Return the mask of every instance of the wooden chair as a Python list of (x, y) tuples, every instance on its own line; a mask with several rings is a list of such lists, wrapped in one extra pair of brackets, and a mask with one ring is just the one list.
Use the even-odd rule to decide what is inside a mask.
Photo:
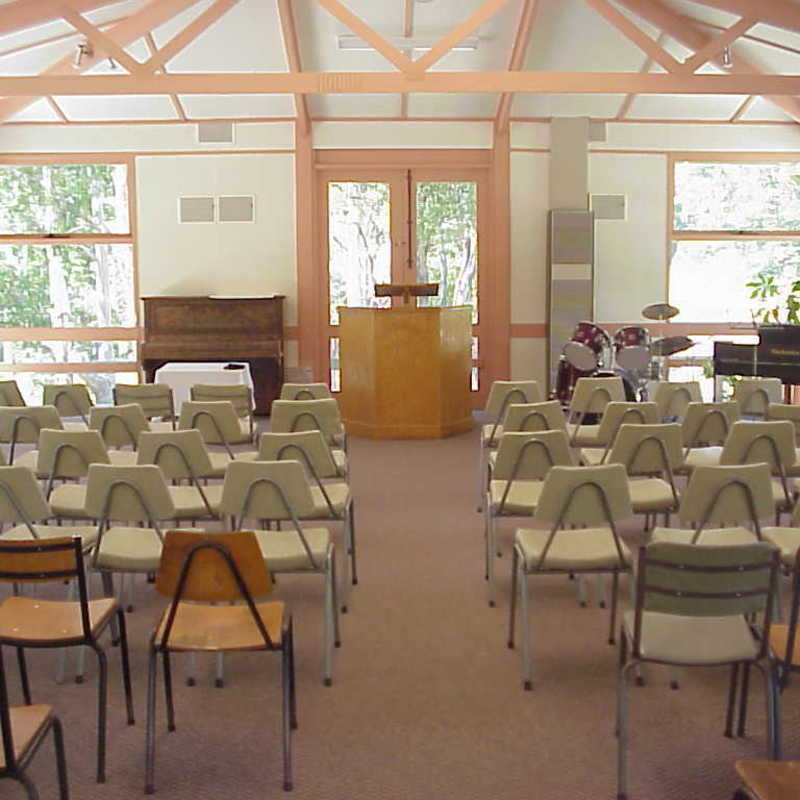
[(49, 731), (53, 731), (59, 786), (59, 800), (69, 800), (68, 784), (62, 724), (49, 705), (28, 705), (13, 707), (9, 705), (6, 679), (3, 659), (0, 657), (0, 734), (2, 734), (2, 763), (0, 763), (0, 778), (10, 778), (19, 782), (23, 787), (29, 800), (38, 800), (38, 794), (33, 783), (25, 772), (28, 763), (35, 754)]
[(734, 766), (744, 786), (734, 794), (733, 800), (796, 800), (800, 783), (800, 761), (737, 761)]
[(97, 723), (97, 782), (105, 782), (107, 685), (107, 658), (98, 640), (114, 618), (117, 624), (128, 724), (134, 723), (127, 639), (124, 616), (116, 600), (112, 598), (89, 600), (80, 537), (0, 542), (0, 581), (16, 583), (62, 582), (66, 580), (76, 580), (78, 589), (78, 600), (47, 600), (33, 597), (10, 596), (0, 606), (0, 644), (16, 648), (25, 704), (31, 705), (31, 697), (24, 652), (26, 648), (59, 648), (73, 646), (87, 646), (96, 653), (99, 667)]
[(292, 790), (291, 747), (291, 730), (297, 728), (295, 694), (293, 631), (291, 615), (282, 602), (255, 602), (271, 593), (273, 587), (271, 577), (262, 557), (255, 534), (251, 532), (235, 532), (220, 534), (171, 530), (166, 533), (163, 552), (156, 579), (156, 590), (171, 601), (150, 638), (148, 681), (145, 793), (154, 793), (156, 686), (158, 656), (162, 658), (165, 687), (168, 731), (176, 730), (171, 677), (170, 653), (175, 652), (280, 651), (282, 662), (282, 701), (283, 789)]

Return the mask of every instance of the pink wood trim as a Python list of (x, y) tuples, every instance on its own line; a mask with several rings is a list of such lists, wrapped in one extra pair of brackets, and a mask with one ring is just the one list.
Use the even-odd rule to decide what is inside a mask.
[(239, 0), (216, 0), (216, 2), (202, 13), (177, 34), (159, 50), (143, 65), (146, 72), (153, 73), (184, 49), (231, 8)]
[(728, 122), (734, 123), (740, 120), (756, 99), (757, 98), (752, 95), (744, 99), (730, 118)]
[[(38, 26), (59, 18), (60, 14), (50, 3), (42, 2), (31, 2), (31, 0), (17, 0), (4, 5), (0, 19), (0, 37), (17, 31), (24, 30)], [(109, 5), (109, 0), (71, 0), (71, 6), (77, 11), (82, 12)]]
[(143, 339), (142, 325), (143, 321), (143, 314), (139, 298), (141, 297), (140, 286), (139, 254), (137, 184), (136, 177), (136, 160), (132, 156), (127, 166), (127, 182), (130, 231), (133, 239), (132, 249), (133, 267), (133, 295), (132, 299), (136, 323), (139, 331), (139, 341)]
[(551, 148), (531, 148), (515, 147), (511, 147), (510, 150), (511, 153), (519, 152), (536, 153), (549, 153)]
[[(521, 8), (516, 33), (508, 63), (508, 70), (519, 70), (523, 67), (531, 37), (532, 29), (541, 5), (539, 0), (524, 0)], [(507, 127), (509, 123), (510, 111), (513, 99), (513, 93), (505, 93), (501, 94), (497, 107), (495, 118), (496, 127), (501, 130)]]
[(15, 373), (86, 373), (109, 372), (138, 372), (139, 367), (137, 362), (70, 362), (68, 363), (30, 363), (20, 364), (0, 363), (0, 371)]
[[(108, 126), (175, 125), (188, 123), (192, 124), (202, 122), (224, 122), (235, 123), (239, 125), (248, 124), (279, 123), (294, 123), (297, 117), (252, 117), (238, 118), (232, 117), (226, 118), (188, 117), (184, 120), (178, 119), (145, 119), (82, 121), (70, 120), (66, 122), (44, 121), (8, 121), (1, 123), (5, 126), (23, 126), (40, 127), (68, 125), (73, 126), (82, 126), (90, 130), (93, 126)], [(243, 152), (239, 150), (229, 150), (225, 152)], [(200, 152), (192, 150), (187, 152)]]
[(284, 339), (289, 340), (300, 340), (301, 336), (300, 327), (298, 326), (284, 326), (283, 333)]
[(487, 149), (428, 149), (424, 150), (380, 149), (349, 150), (345, 149), (322, 149), (315, 152), (317, 169), (332, 169), (336, 170), (366, 167), (395, 168), (403, 168), (422, 166), (490, 166), (492, 159), (491, 150)]
[[(184, 108), (177, 95), (171, 94), (169, 98), (178, 119), (182, 122), (187, 122), (187, 116)], [(151, 32), (150, 31), (144, 37), (149, 52), (152, 57), (154, 55), (159, 51)], [(162, 66), (161, 71), (166, 73), (167, 71), (166, 67)]]
[(756, 17), (762, 22), (789, 30), (800, 32), (800, 18), (796, 4), (785, 0), (735, 0), (695, 0), (705, 5), (710, 6), (731, 13), (742, 15), (755, 13)]
[(612, 333), (623, 326), (638, 325), (648, 328), (653, 338), (658, 338), (677, 335), (755, 335), (757, 331), (752, 322), (679, 322), (670, 321), (666, 322), (649, 321), (640, 319), (625, 321), (601, 321), (597, 323), (608, 332)]
[[(71, 39), (77, 39), (79, 35), (77, 32), (71, 32), (41, 39), (4, 50), (0, 50), (0, 57), (3, 57), (23, 52), (50, 44)], [(96, 27), (102, 31), (128, 18), (129, 15), (125, 15), (113, 19), (101, 24)], [(74, 1), (71, 5), (75, 6)]]
[(668, 154), (666, 161), (666, 174), (667, 196), (665, 223), (666, 234), (664, 244), (665, 248), (664, 259), (665, 268), (664, 272), (663, 297), (668, 303), (669, 297), (671, 264), (673, 247), (671, 232), (674, 226), (675, 206), (675, 159), (672, 154)]
[[(0, 164), (17, 163), (113, 163), (122, 159), (113, 159), (106, 155), (96, 154), (89, 158), (79, 158), (80, 154), (48, 153), (20, 153), (12, 155), (0, 155)], [(196, 150), (128, 151), (124, 153), (125, 158), (132, 157), (174, 155), (236, 155), (247, 154), (270, 155), (292, 155), (296, 151), (292, 149), (256, 149), (226, 150)], [(111, 155), (119, 156), (119, 152)]]
[(471, 34), (485, 22), (494, 16), (507, 4), (508, 0), (484, 0), (481, 6), (467, 18), (463, 20), (447, 34), (437, 41), (429, 51), (413, 62), (412, 74), (418, 75), (427, 70), (447, 54), (462, 40)]
[(741, 17), (741, 19), (717, 37), (710, 38), (704, 46), (691, 57), (686, 60), (683, 65), (687, 71), (694, 72), (716, 55), (743, 35), (748, 30), (757, 24), (758, 20), (754, 16)]
[(319, 4), (354, 33), (362, 38), (399, 70), (403, 72), (413, 72), (413, 62), (349, 9), (337, 0), (315, 0)]
[(131, 165), (133, 156), (128, 153), (22, 153), (16, 154), (0, 153), (0, 164), (40, 164), (59, 163), (66, 164), (99, 163), (107, 164), (118, 163)]
[(140, 340), (141, 332), (139, 327), (126, 328), (118, 327), (91, 328), (0, 327), (0, 341), (119, 341)]
[(313, 122), (396, 122), (400, 121), (417, 122), (479, 122), (484, 123), (489, 122), (493, 122), (494, 117), (435, 117), (415, 116), (402, 119), (398, 116), (368, 116), (360, 117), (356, 116), (338, 117), (315, 116), (311, 118)]
[(548, 325), (545, 323), (512, 323), (510, 326), (510, 338), (546, 338), (548, 335)]
[(63, 122), (69, 122), (63, 110), (54, 99), (52, 96), (47, 96), (43, 99), (45, 99), (47, 103), (53, 111), (59, 118)]
[[(289, 71), (293, 73), (300, 73), (302, 69), (294, 15), (291, 0), (277, 0), (277, 6), (281, 29), (281, 35)], [(308, 131), (310, 127), (310, 116), (306, 96), (301, 94), (295, 94), (294, 99), (298, 121), (304, 131)]]

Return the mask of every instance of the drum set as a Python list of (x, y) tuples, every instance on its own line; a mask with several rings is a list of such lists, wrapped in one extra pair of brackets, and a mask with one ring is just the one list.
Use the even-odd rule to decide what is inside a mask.
[[(664, 371), (664, 362), (666, 358), (689, 348), (695, 343), (686, 336), (676, 336), (651, 339), (650, 331), (645, 327), (632, 325), (619, 328), (612, 337), (600, 326), (590, 321), (581, 321), (577, 325), (570, 340), (563, 347), (557, 370), (554, 396), (564, 405), (568, 405), (578, 379), (582, 377), (621, 376), (625, 388), (626, 398), (631, 401), (647, 399), (647, 381), (657, 380)], [(666, 321), (677, 315), (680, 309), (665, 303), (647, 305), (642, 311), (643, 318), (659, 321)]]

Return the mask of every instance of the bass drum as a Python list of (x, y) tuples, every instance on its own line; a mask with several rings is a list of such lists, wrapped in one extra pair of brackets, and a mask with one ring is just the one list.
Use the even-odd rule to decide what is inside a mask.
[(563, 406), (568, 406), (571, 400), (575, 385), (579, 378), (592, 376), (596, 374), (594, 370), (586, 371), (576, 368), (563, 354), (559, 361), (556, 377), (555, 390), (555, 399), (559, 400)]

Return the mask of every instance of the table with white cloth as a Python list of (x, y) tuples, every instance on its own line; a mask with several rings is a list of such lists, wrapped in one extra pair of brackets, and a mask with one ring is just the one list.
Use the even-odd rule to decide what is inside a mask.
[(155, 382), (169, 385), (173, 390), (176, 412), (182, 403), (189, 400), (191, 387), (196, 384), (237, 385), (243, 384), (249, 386), (252, 393), (253, 383), (249, 367), (245, 364), (236, 363), (236, 368), (229, 368), (229, 363), (183, 362), (172, 362), (166, 364), (158, 369), (155, 374)]

